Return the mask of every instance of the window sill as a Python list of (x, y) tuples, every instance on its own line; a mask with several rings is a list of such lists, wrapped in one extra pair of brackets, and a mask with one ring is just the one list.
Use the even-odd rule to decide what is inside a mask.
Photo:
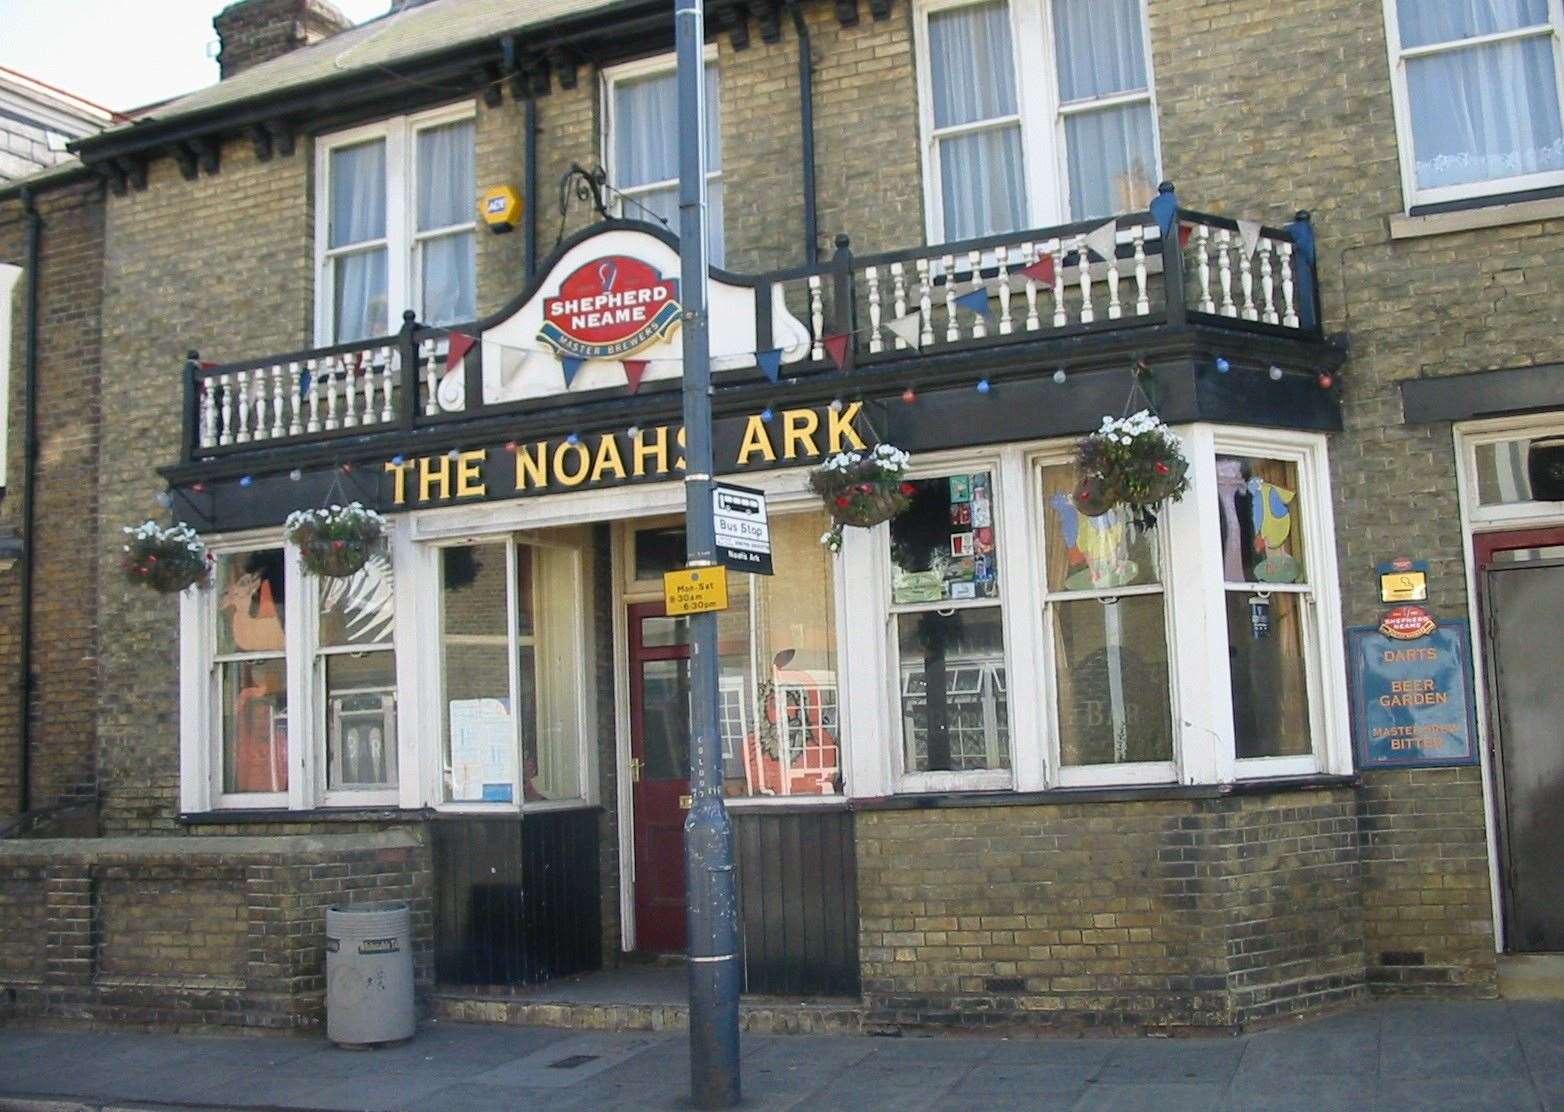
[(1184, 785), (1164, 784), (1139, 786), (1058, 788), (1037, 792), (1013, 792), (1009, 791), (925, 793), (849, 800), (850, 809), (856, 811), (907, 810), (985, 807), (1066, 805), (1085, 802), (1120, 802), (1164, 800), (1213, 799), (1227, 796), (1322, 790), (1343, 787), (1356, 787), (1360, 782), (1358, 775), (1322, 775), (1248, 779), (1237, 783)]
[(1396, 214), (1391, 216), (1389, 222), (1390, 237), (1393, 241), (1469, 231), (1529, 222), (1564, 218), (1564, 195), (1522, 200), (1509, 200), (1502, 197), (1483, 200), (1472, 207), (1435, 212)]
[(421, 822), (431, 816), (429, 810), (424, 808), (402, 810), (394, 807), (376, 806), (343, 807), (290, 810), (283, 808), (226, 808), (208, 811), (181, 813), (177, 821), (186, 826), (249, 824), (278, 824), (362, 822)]

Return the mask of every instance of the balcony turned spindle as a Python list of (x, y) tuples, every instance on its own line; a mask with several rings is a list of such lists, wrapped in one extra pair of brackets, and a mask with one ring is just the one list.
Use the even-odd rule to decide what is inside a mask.
[(215, 384), (211, 378), (197, 380), (202, 386), (200, 395), (201, 413), (201, 446), (206, 449), (217, 445), (217, 403), (214, 393)]
[(289, 363), (287, 372), (289, 385), (290, 413), (288, 432), (289, 436), (299, 436), (303, 431), (303, 384), (300, 376), (301, 372), (300, 363), (296, 361)]
[(1299, 327), (1299, 320), (1295, 305), (1294, 273), (1292, 259), (1294, 246), (1291, 242), (1281, 241), (1278, 245), (1282, 283), (1283, 304), (1282, 325), (1293, 329)]
[(958, 342), (961, 337), (959, 319), (955, 304), (955, 259), (953, 255), (948, 254), (943, 257), (943, 273), (945, 286), (944, 303), (946, 324), (945, 337), (946, 342)]
[(1197, 259), (1197, 280), (1200, 294), (1198, 304), (1200, 312), (1210, 314), (1215, 312), (1215, 303), (1212, 297), (1211, 275), (1209, 253), (1210, 239), (1208, 225), (1201, 224), (1196, 227), (1195, 243)]
[[(903, 263), (899, 261), (891, 263), (890, 268), (893, 285), (893, 300), (894, 318), (898, 320), (906, 315), (906, 288), (904, 268)], [(904, 349), (908, 344), (898, 335), (894, 341), (896, 349)]]
[(1148, 276), (1145, 251), (1145, 227), (1137, 224), (1131, 231), (1133, 250), (1134, 275), (1136, 286), (1136, 296), (1135, 311), (1137, 315), (1149, 315), (1150, 305), (1148, 293)]
[(307, 390), (308, 412), (307, 433), (314, 434), (321, 431), (320, 409), (320, 377), (318, 373), (316, 360), (306, 360), (305, 367), (305, 373), (308, 381)]
[(869, 353), (880, 353), (883, 349), (884, 345), (880, 330), (881, 318), (881, 308), (878, 267), (870, 266), (865, 269), (870, 320)]
[(401, 355), (395, 347), (381, 347), (382, 367), (382, 392), (383, 398), (380, 418), (382, 423), (391, 424), (395, 415), (393, 404), (393, 389), (396, 378), (395, 371)]
[(821, 279), (818, 274), (808, 276), (808, 286), (813, 342), (811, 358), (817, 361), (823, 360), (825, 355), (822, 341), (824, 321)]
[(238, 414), (238, 428), (234, 439), (236, 443), (246, 443), (250, 441), (249, 425), (250, 413), (250, 377), (248, 371), (241, 371), (236, 374), (237, 384), (237, 393), (236, 406)]
[[(973, 250), (968, 253), (968, 263), (971, 279), (977, 284), (978, 288), (984, 288), (985, 296), (985, 310), (987, 295), (986, 290), (983, 286), (983, 279), (981, 270), (982, 258), (980, 251)], [(980, 310), (975, 313), (972, 331), (972, 338), (985, 338), (987, 334), (987, 312)]]
[(271, 436), (274, 440), (282, 437), (286, 434), (284, 388), (284, 372), (282, 364), (274, 364), (271, 370), (272, 384), (272, 411)]
[(420, 343), (420, 360), (425, 371), (426, 385), (425, 416), (434, 416), (439, 410), (438, 392), (439, 382), (439, 373), (437, 367), (435, 345), (433, 340), (427, 339)]
[(219, 445), (228, 445), (234, 442), (233, 429), (233, 407), (234, 397), (230, 373), (224, 372), (220, 377), (220, 388), (222, 395), (222, 408), (221, 429), (218, 441)]
[(1254, 281), (1251, 257), (1240, 234), (1237, 245), (1240, 262), (1240, 285), (1242, 296), (1242, 304), (1241, 315), (1243, 319), (1251, 321), (1258, 320), (1259, 315), (1254, 303), (1253, 292)]
[(377, 384), (377, 376), (373, 351), (366, 351), (360, 355), (359, 365), (363, 379), (364, 399), (362, 423), (366, 425), (375, 423), (377, 419), (376, 394)]
[(1077, 236), (1075, 240), (1075, 248), (1078, 266), (1081, 301), (1079, 320), (1082, 324), (1094, 323), (1095, 315), (1092, 297), (1089, 255), (1084, 233)]
[(326, 397), (326, 415), (323, 428), (328, 431), (334, 431), (339, 427), (338, 412), (338, 380), (337, 369), (341, 364), (328, 358), (321, 361), (321, 375)]
[(1054, 306), (1053, 323), (1054, 327), (1064, 327), (1068, 321), (1065, 296), (1065, 271), (1064, 264), (1065, 250), (1062, 238), (1050, 241), (1047, 249), (1050, 253), (1054, 264), (1054, 282), (1052, 294)]
[(999, 334), (1010, 335), (1013, 331), (1011, 312), (1011, 291), (1009, 281), (1010, 248), (1006, 246), (999, 249), (997, 274), (998, 290), (998, 298), (1000, 305)]
[[(1040, 326), (1038, 308), (1037, 283), (1032, 275), (1025, 275), (1024, 293), (1027, 305), (1024, 327), (1027, 331), (1036, 331)], [(1024, 269), (1041, 259), (1042, 253), (1034, 244), (1024, 242), (1021, 246), (1021, 259)]]
[(358, 423), (358, 366), (353, 356), (349, 355), (339, 359), (344, 391), (344, 410), (341, 427), (346, 428), (356, 427)]
[(919, 311), (921, 320), (920, 335), (920, 346), (927, 347), (934, 343), (934, 334), (932, 320), (932, 294), (929, 259), (919, 258), (916, 263), (919, 283)]
[(1239, 314), (1232, 295), (1233, 283), (1231, 253), (1232, 232), (1224, 227), (1218, 231), (1216, 248), (1217, 254), (1219, 282), (1221, 293), (1220, 314), (1229, 317), (1235, 317)]
[(1120, 299), (1119, 285), (1120, 275), (1116, 246), (1107, 259), (1107, 267), (1106, 278), (1108, 293), (1107, 317), (1111, 320), (1121, 319), (1122, 309)]
[(1267, 238), (1262, 238), (1258, 245), (1260, 268), (1261, 318), (1265, 323), (1274, 324), (1278, 323), (1278, 314), (1275, 307), (1275, 298), (1273, 260), (1273, 241)]

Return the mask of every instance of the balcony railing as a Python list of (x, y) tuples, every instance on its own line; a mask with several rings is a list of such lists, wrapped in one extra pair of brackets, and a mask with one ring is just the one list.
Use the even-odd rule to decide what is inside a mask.
[[(1179, 207), (1166, 235), (1147, 212), (1117, 216), (1113, 250), (1091, 252), (1087, 239), (1102, 232), (1102, 220), (866, 256), (854, 256), (844, 235), (834, 256), (818, 265), (773, 272), (756, 278), (757, 351), (771, 348), (774, 289), (809, 331), (808, 354), (784, 369), (790, 379), (836, 371), (827, 341), (844, 336), (849, 365), (864, 372), (936, 353), (1165, 325), (1196, 324), (1316, 342), (1321, 340), (1311, 229), (1306, 213), (1286, 228), (1268, 228)], [(485, 403), (482, 358), (465, 359), (461, 374), (448, 379), (447, 338), (452, 330), (477, 336), (491, 321), (435, 329), (419, 325), (409, 312), (396, 335), (222, 365), (186, 364), (183, 460), (189, 463), (274, 448), (417, 429), (478, 417), (532, 411), (560, 404), (561, 398)], [(718, 386), (760, 380), (757, 370), (718, 371)], [(980, 310), (972, 307), (971, 293), (981, 287), (988, 291)]]

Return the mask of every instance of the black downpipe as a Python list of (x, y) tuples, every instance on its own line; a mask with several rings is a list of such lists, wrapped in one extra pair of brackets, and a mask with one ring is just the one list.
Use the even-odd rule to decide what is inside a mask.
[(534, 275), (537, 265), (537, 212), (538, 186), (537, 159), (538, 121), (536, 96), (527, 96), (524, 107), (524, 122), (525, 196), (526, 216), (524, 250), (524, 273), (529, 282)]
[(789, 0), (788, 7), (799, 42), (799, 72), (802, 145), (801, 157), (803, 178), (805, 265), (815, 266), (819, 258), (816, 186), (812, 46), (807, 24), (797, 0)]
[(24, 188), (20, 194), (27, 222), (26, 275), (26, 320), (24, 336), (23, 470), (21, 518), (22, 542), (20, 579), (19, 664), (22, 691), (19, 703), (18, 814), (26, 814), (31, 808), (30, 774), (32, 741), (31, 718), (34, 688), (32, 655), (35, 480), (37, 467), (37, 391), (40, 269), (43, 222), (31, 190)]

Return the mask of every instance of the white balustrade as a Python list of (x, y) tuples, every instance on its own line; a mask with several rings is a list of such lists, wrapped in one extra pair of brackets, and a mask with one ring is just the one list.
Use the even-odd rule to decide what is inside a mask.
[(1242, 299), (1241, 315), (1243, 319), (1252, 321), (1259, 320), (1253, 297), (1253, 277), (1251, 256), (1240, 233), (1236, 240), (1240, 261), (1240, 284)]
[(1000, 304), (999, 333), (1004, 336), (1013, 333), (1013, 324), (1011, 314), (1011, 293), (1009, 277), (1010, 248), (1006, 246), (999, 250), (997, 275), (998, 287), (998, 299)]
[(1088, 250), (1084, 233), (1077, 236), (1075, 240), (1075, 248), (1081, 295), (1081, 306), (1079, 312), (1079, 322), (1084, 324), (1094, 323), (1095, 315), (1092, 297), (1092, 284)]
[(1299, 327), (1299, 320), (1295, 307), (1294, 273), (1292, 264), (1293, 244), (1282, 240), (1278, 245), (1282, 281), (1283, 305), (1282, 323), (1284, 327), (1293, 328)]
[[(902, 262), (898, 261), (889, 265), (893, 284), (893, 298), (894, 318), (898, 320), (906, 316), (906, 290), (904, 268)], [(904, 349), (908, 344), (898, 335), (895, 339), (895, 346), (899, 349)]]
[(1133, 247), (1133, 265), (1137, 292), (1135, 310), (1136, 314), (1143, 316), (1150, 313), (1150, 305), (1148, 291), (1148, 275), (1145, 250), (1145, 227), (1138, 224), (1132, 228), (1131, 235)]
[(869, 350), (871, 354), (881, 352), (884, 346), (881, 330), (881, 309), (878, 267), (870, 266), (866, 268), (867, 296), (870, 320)]
[(929, 261), (921, 257), (916, 264), (919, 282), (919, 311), (921, 319), (920, 336), (920, 346), (927, 347), (934, 343), (934, 334), (932, 320), (932, 294)]
[(400, 364), (400, 349), (393, 347), (381, 347), (382, 368), (383, 400), (380, 420), (384, 423), (391, 423), (395, 415), (393, 404), (393, 388), (396, 381), (396, 373)]
[(1063, 238), (1050, 241), (1046, 249), (1052, 258), (1054, 273), (1054, 283), (1052, 293), (1054, 307), (1053, 324), (1056, 328), (1065, 326), (1068, 319), (1065, 300), (1065, 273), (1064, 264), (1065, 250)]
[(357, 402), (358, 375), (356, 362), (351, 355), (338, 360), (344, 393), (344, 412), (340, 427), (347, 428), (356, 427), (358, 423)]
[(954, 277), (955, 265), (954, 255), (946, 254), (942, 261), (945, 292), (944, 297), (944, 304), (946, 324), (945, 337), (946, 342), (956, 342), (961, 338), (960, 325), (955, 303), (956, 294)]
[(326, 398), (326, 415), (323, 426), (326, 431), (335, 431), (339, 426), (338, 412), (339, 368), (341, 362), (328, 358), (320, 362), (320, 374)]
[(1200, 312), (1210, 314), (1215, 312), (1215, 303), (1212, 296), (1211, 275), (1209, 254), (1210, 230), (1206, 224), (1196, 225), (1194, 240), (1197, 263), (1197, 280), (1199, 291), (1198, 307)]
[(1275, 246), (1272, 239), (1261, 237), (1258, 246), (1260, 277), (1260, 317), (1265, 323), (1277, 324), (1280, 318), (1275, 308), (1274, 289), (1273, 256)]
[(250, 379), (248, 371), (241, 371), (236, 374), (238, 390), (237, 402), (238, 422), (238, 428), (235, 438), (235, 443), (246, 443), (250, 441), (249, 425), (250, 407), (250, 399), (249, 388)]
[(1229, 228), (1218, 229), (1216, 240), (1217, 250), (1219, 283), (1221, 294), (1220, 313), (1225, 316), (1235, 317), (1239, 314), (1232, 295), (1233, 277), (1232, 273), (1231, 250), (1233, 235)]
[(812, 331), (814, 339), (811, 356), (815, 361), (823, 360), (825, 356), (824, 347), (822, 342), (824, 322), (821, 280), (820, 275), (809, 275), (808, 286)]
[(320, 406), (320, 378), (317, 361), (312, 359), (306, 361), (305, 374), (308, 382), (307, 395), (309, 416), (306, 427), (306, 433), (313, 434), (321, 431)]
[(301, 379), (301, 368), (299, 362), (295, 361), (289, 364), (287, 373), (289, 386), (290, 416), (288, 431), (289, 436), (299, 436), (303, 431), (303, 401), (304, 385)]
[(1107, 259), (1106, 278), (1108, 293), (1107, 317), (1111, 320), (1116, 320), (1122, 318), (1122, 308), (1119, 289), (1120, 273), (1116, 245)]
[(436, 351), (433, 340), (427, 339), (420, 344), (420, 360), (425, 370), (426, 396), (424, 412), (426, 416), (435, 415), (439, 409), (438, 395), (439, 373), (437, 368)]
[[(1034, 276), (1028, 273), (1025, 277), (1024, 293), (1027, 305), (1024, 327), (1028, 331), (1036, 331), (1040, 326), (1038, 311), (1038, 286)], [(1021, 256), (1024, 270), (1039, 261), (1043, 254), (1032, 243), (1022, 243), (1021, 248)]]

